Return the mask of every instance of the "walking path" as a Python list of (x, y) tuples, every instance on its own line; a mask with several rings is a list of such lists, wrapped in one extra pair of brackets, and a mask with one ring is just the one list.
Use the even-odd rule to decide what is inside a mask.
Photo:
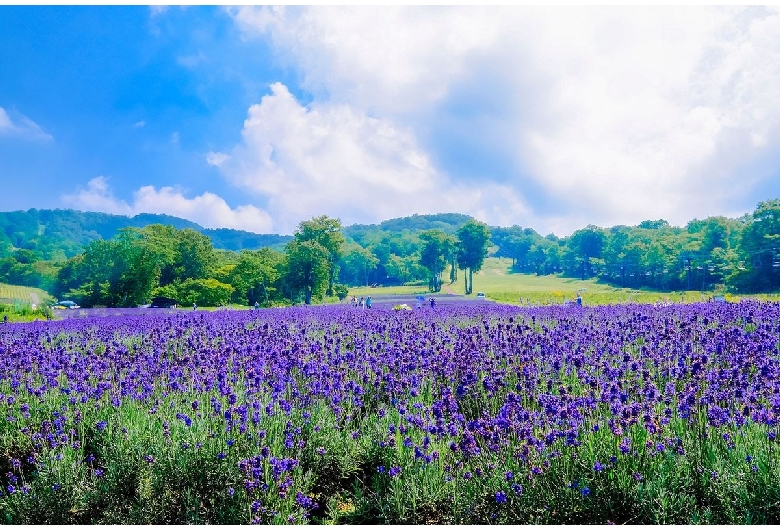
[(443, 290), (449, 294), (454, 294), (452, 295), (458, 294), (453, 289), (450, 284), (441, 284), (442, 290)]

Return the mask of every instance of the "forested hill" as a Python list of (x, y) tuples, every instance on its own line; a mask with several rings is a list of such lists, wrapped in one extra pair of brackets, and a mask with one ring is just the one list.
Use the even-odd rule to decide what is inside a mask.
[(363, 240), (369, 234), (374, 234), (385, 232), (403, 233), (405, 231), (414, 233), (434, 229), (441, 230), (447, 234), (452, 235), (472, 217), (463, 214), (453, 213), (421, 215), (416, 214), (406, 217), (390, 219), (377, 224), (355, 224), (343, 228), (342, 232), (345, 236), (353, 239), (361, 244), (365, 244)]
[[(122, 228), (129, 227), (141, 228), (153, 224), (170, 225), (179, 230), (189, 228), (209, 236), (214, 248), (236, 251), (269, 247), (279, 251), (293, 238), (287, 235), (261, 234), (226, 228), (208, 229), (188, 220), (162, 214), (140, 214), (133, 217), (95, 212), (85, 212), (67, 209), (43, 210), (32, 209), (25, 211), (0, 212), (0, 259), (9, 256), (16, 250), (23, 249), (32, 250), (43, 260), (61, 260), (72, 257), (82, 252), (85, 246), (96, 239), (112, 239)], [(343, 228), (344, 235), (364, 245), (366, 237), (374, 237), (383, 233), (415, 233), (436, 228), (451, 235), (471, 217), (455, 213), (415, 215), (387, 220), (377, 224), (355, 224)]]
[(239, 230), (227, 229), (206, 229), (197, 224), (187, 220), (167, 215), (151, 214), (140, 214), (133, 217), (103, 213), (68, 210), (43, 210), (31, 209), (26, 211), (0, 212), (0, 258), (6, 257), (16, 250), (21, 249), (33, 250), (41, 259), (58, 260), (72, 257), (82, 252), (87, 244), (98, 239), (109, 239), (115, 236), (121, 228), (130, 227), (140, 228), (153, 224), (170, 225), (179, 230), (189, 228), (208, 236), (211, 240), (214, 248), (237, 251), (244, 249), (258, 249), (264, 247), (269, 247), (281, 250), (286, 243), (291, 240), (291, 236), (272, 234), (257, 234)]

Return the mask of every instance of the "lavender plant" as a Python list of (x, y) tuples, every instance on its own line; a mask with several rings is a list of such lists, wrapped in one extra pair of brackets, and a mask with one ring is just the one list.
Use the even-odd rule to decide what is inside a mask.
[(386, 310), (358, 311), (343, 307), (282, 308), (259, 311), (153, 313), (7, 325), (0, 330), (0, 515), (10, 524), (98, 523), (608, 523), (771, 523), (780, 520), (780, 473), (777, 462), (777, 424), (780, 406), (780, 303), (742, 302), (738, 304), (643, 305), (523, 308), (495, 305), (445, 306), (406, 312)]

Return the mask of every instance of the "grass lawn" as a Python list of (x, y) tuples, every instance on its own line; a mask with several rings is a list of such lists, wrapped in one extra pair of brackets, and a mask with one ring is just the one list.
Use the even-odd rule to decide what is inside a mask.
[(56, 301), (49, 294), (42, 290), (36, 288), (0, 283), (0, 315), (0, 319), (7, 316), (10, 321), (27, 321), (45, 317), (49, 310), (48, 307)]
[(47, 293), (40, 289), (29, 287), (0, 283), (0, 304), (7, 304), (22, 303), (31, 304), (36, 303), (36, 298), (42, 304), (54, 302), (53, 298)]
[(348, 297), (355, 296), (360, 297), (380, 295), (403, 294), (427, 294), (428, 292), (427, 285), (401, 285), (403, 286), (383, 287), (350, 287)]
[[(537, 276), (533, 274), (514, 273), (510, 271), (511, 259), (487, 258), (482, 269), (473, 276), (473, 297), (479, 292), (484, 292), (488, 299), (511, 304), (523, 304), (527, 302), (533, 305), (560, 304), (567, 300), (572, 301), (580, 291), (584, 304), (592, 305), (636, 302), (640, 303), (705, 301), (714, 295), (725, 294), (718, 292), (683, 291), (668, 292), (614, 287), (593, 279), (583, 280), (552, 275)], [(458, 281), (450, 286), (458, 295), (464, 291), (464, 272), (458, 270)], [(780, 295), (759, 295), (751, 298), (778, 300)], [(726, 295), (727, 301), (736, 301), (741, 297)], [(444, 276), (448, 277), (450, 272), (446, 271)]]
[[(510, 271), (511, 259), (491, 258), (486, 259), (482, 269), (473, 276), (473, 292), (469, 297), (475, 297), (478, 292), (484, 292), (488, 299), (511, 304), (523, 304), (527, 302), (532, 305), (561, 304), (565, 301), (574, 301), (579, 290), (583, 299), (583, 303), (588, 305), (621, 303), (692, 302), (707, 300), (716, 293), (693, 291), (683, 291), (667, 292), (614, 287), (597, 281), (593, 279), (583, 280), (552, 275), (537, 276), (532, 274), (514, 273)], [(348, 297), (357, 296), (428, 294), (427, 285), (405, 285), (393, 287), (351, 287)], [(461, 295), (464, 291), (464, 271), (458, 270), (458, 281), (452, 284), (445, 283), (441, 292), (453, 292)], [(760, 295), (756, 298), (778, 300), (780, 296), (776, 295)], [(737, 301), (739, 297), (727, 295), (727, 301)], [(449, 267), (443, 274), (443, 278), (449, 278)]]

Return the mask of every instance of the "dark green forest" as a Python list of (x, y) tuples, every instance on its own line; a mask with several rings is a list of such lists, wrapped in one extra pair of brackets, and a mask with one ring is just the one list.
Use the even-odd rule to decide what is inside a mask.
[(780, 198), (759, 203), (754, 211), (734, 220), (722, 216), (691, 220), (685, 227), (674, 227), (664, 220), (646, 220), (635, 226), (585, 227), (566, 237), (539, 234), (531, 227), (490, 227), (463, 214), (416, 215), (385, 221), (379, 224), (342, 226), (339, 220), (321, 216), (300, 223), (293, 236), (263, 235), (226, 229), (208, 230), (186, 220), (159, 215), (119, 216), (63, 210), (40, 210), (0, 213), (0, 282), (42, 288), (59, 298), (71, 298), (85, 306), (133, 306), (148, 303), (153, 296), (166, 296), (187, 304), (218, 305), (229, 303), (270, 306), (318, 300), (326, 296), (346, 296), (349, 286), (418, 283), (436, 293), (444, 282), (456, 281), (458, 273), (465, 274), (466, 293), (470, 291), (470, 277), (480, 270), (487, 255), (511, 259), (513, 273), (597, 279), (615, 286), (666, 291), (693, 290), (742, 293), (773, 292), (780, 290)]

